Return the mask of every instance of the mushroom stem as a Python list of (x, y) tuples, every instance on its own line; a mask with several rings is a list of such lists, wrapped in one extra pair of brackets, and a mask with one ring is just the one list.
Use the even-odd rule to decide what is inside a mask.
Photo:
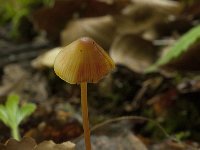
[(82, 110), (83, 126), (84, 132), (85, 142), (86, 150), (91, 150), (90, 134), (89, 122), (88, 115), (87, 99), (87, 82), (82, 82), (81, 85), (81, 100)]

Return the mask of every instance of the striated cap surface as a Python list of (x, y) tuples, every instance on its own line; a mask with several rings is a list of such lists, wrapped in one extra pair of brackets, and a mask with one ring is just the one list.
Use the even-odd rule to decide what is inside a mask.
[(103, 49), (92, 39), (87, 37), (83, 37), (73, 42), (67, 46), (62, 49), (56, 57), (54, 64), (54, 70), (57, 75), (62, 79), (71, 84), (75, 84), (83, 82), (95, 83), (99, 81), (102, 77), (109, 73), (115, 66), (114, 62), (113, 61)]

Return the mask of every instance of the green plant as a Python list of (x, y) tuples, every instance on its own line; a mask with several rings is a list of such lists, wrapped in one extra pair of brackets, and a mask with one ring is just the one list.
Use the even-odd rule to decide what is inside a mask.
[(11, 37), (17, 38), (20, 34), (19, 32), (19, 28), (21, 21), (21, 19), (24, 17), (28, 17), (30, 13), (34, 10), (35, 7), (42, 5), (47, 6), (51, 6), (54, 4), (54, 0), (0, 0), (1, 5), (0, 6), (0, 24), (3, 25), (7, 25), (7, 23), (10, 23), (12, 26), (11, 32), (9, 33)]
[(19, 96), (15, 94), (12, 94), (8, 96), (5, 105), (0, 105), (0, 120), (7, 126), (11, 129), (11, 133), (13, 138), (17, 140), (20, 140), (19, 127), (20, 123), (28, 116), (32, 114), (36, 108), (36, 105), (31, 103), (27, 103), (19, 107)]
[(146, 72), (151, 72), (157, 70), (158, 67), (165, 65), (171, 61), (176, 59), (180, 57), (181, 57), (182, 54), (191, 49), (188, 49), (194, 44), (200, 40), (200, 25), (194, 27), (182, 36), (181, 37), (171, 48), (167, 53), (160, 58), (158, 60), (153, 66), (150, 66), (150, 68), (147, 68)]

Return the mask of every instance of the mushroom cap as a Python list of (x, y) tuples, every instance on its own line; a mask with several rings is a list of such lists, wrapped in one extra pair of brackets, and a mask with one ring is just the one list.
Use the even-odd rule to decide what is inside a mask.
[(95, 83), (97, 82), (110, 71), (115, 67), (115, 65), (113, 61), (103, 49), (92, 39), (87, 37), (83, 37), (73, 42), (67, 46), (62, 49), (56, 57), (54, 64), (54, 70), (57, 75), (62, 79), (67, 82), (71, 84), (77, 84), (83, 82)]

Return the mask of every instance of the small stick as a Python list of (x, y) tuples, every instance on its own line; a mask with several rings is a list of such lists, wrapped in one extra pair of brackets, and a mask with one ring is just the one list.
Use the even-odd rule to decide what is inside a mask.
[(87, 82), (82, 82), (81, 85), (81, 100), (82, 110), (83, 126), (84, 132), (85, 142), (86, 150), (91, 150), (90, 134), (89, 122), (88, 115), (87, 97)]

